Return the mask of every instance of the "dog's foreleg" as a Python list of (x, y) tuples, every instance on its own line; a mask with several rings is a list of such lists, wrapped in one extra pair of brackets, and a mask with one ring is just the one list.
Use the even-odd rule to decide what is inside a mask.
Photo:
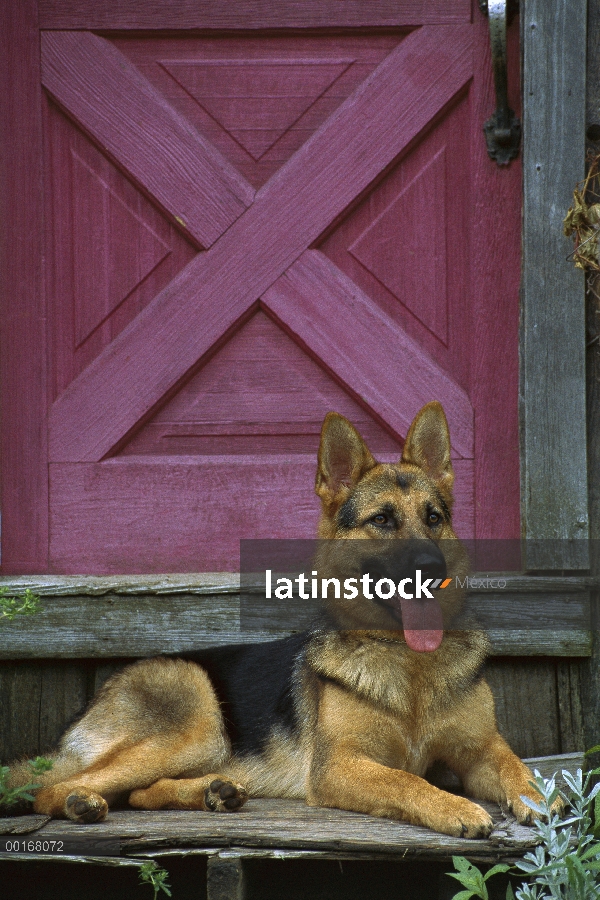
[(459, 837), (475, 838), (488, 836), (493, 827), (492, 819), (484, 809), (468, 799), (450, 794), (435, 787), (416, 775), (382, 765), (367, 758), (347, 753), (340, 749), (332, 752), (328, 759), (313, 772), (307, 798), (309, 805), (328, 806), (400, 820), (430, 828), (438, 832)]
[[(470, 765), (466, 766), (466, 759), (453, 767), (462, 780), (465, 791), (471, 796), (496, 802), (501, 805), (506, 804), (520, 824), (531, 824), (537, 814), (521, 799), (524, 795), (539, 805), (540, 795), (532, 785), (533, 775), (531, 771), (512, 751), (500, 734), (496, 733), (477, 755), (471, 757)], [(559, 799), (553, 808), (558, 812), (562, 812), (563, 804)]]

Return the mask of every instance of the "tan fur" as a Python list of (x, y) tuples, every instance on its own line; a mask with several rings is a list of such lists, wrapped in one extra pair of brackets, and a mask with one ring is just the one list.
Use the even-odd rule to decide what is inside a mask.
[[(36, 811), (88, 823), (105, 817), (109, 804), (126, 797), (133, 807), (147, 809), (167, 808), (232, 811), (252, 796), (305, 798), (309, 804), (336, 807), (404, 820), (453, 835), (475, 837), (487, 835), (493, 826), (489, 815), (472, 800), (441, 791), (423, 778), (432, 763), (443, 762), (459, 775), (468, 795), (507, 804), (522, 823), (532, 817), (520, 795), (533, 796), (529, 772), (497, 732), (492, 694), (478, 673), (489, 646), (484, 635), (459, 622), (462, 593), (454, 585), (439, 593), (445, 636), (436, 651), (416, 652), (406, 644), (400, 623), (392, 608), (371, 603), (361, 594), (354, 600), (327, 599), (327, 610), (336, 627), (314, 631), (295, 672), (297, 726), (293, 731), (275, 721), (263, 752), (243, 757), (233, 756), (217, 697), (204, 670), (190, 661), (158, 659), (139, 662), (108, 681), (81, 720), (67, 731), (35, 801)], [(441, 405), (431, 402), (416, 416), (407, 436), (401, 462), (396, 465), (378, 464), (349, 421), (334, 413), (326, 416), (319, 450), (316, 489), (323, 505), (318, 537), (324, 538), (315, 561), (320, 573), (332, 578), (358, 570), (371, 542), (416, 539), (442, 548), (449, 573), (465, 577), (469, 560), (451, 527), (453, 477), (448, 429)], [(29, 774), (19, 769), (15, 783)]]

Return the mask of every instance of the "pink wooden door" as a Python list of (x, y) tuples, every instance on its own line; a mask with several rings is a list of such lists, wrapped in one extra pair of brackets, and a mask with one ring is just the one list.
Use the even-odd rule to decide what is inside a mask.
[[(457, 476), (457, 530), (462, 536), (515, 537), (519, 533), (517, 406), (519, 219), (519, 164), (501, 170), (487, 158), (481, 125), (494, 108), (485, 20), (466, 1), (393, 3), (370, 3), (369, 26), (337, 2), (263, 5), (207, 4), (205, 26), (184, 0), (166, 5), (152, 20), (133, 3), (45, 1), (40, 7), (45, 191), (48, 389), (48, 549), (27, 567), (65, 573), (204, 571), (236, 569), (240, 538), (313, 536), (319, 510), (313, 487), (320, 423), (332, 408), (352, 419), (380, 459), (397, 460), (410, 421), (421, 405), (435, 398), (443, 403), (450, 423)], [(12, 541), (5, 533), (4, 571), (19, 571), (18, 533)]]

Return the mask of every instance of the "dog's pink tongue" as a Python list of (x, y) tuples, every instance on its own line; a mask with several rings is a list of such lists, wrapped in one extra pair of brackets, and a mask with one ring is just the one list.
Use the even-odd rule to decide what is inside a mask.
[(404, 635), (407, 645), (412, 649), (419, 652), (430, 652), (436, 650), (441, 644), (443, 637), (443, 622), (442, 611), (436, 599), (400, 599)]

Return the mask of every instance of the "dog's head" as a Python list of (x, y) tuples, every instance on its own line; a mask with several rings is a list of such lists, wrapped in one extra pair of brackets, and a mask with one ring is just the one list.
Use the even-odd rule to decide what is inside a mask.
[[(348, 626), (393, 629), (403, 628), (405, 641), (415, 650), (434, 650), (442, 640), (442, 633), (458, 610), (461, 596), (454, 586), (456, 576), (463, 576), (469, 570), (466, 556), (452, 528), (453, 487), (454, 475), (451, 462), (449, 429), (442, 406), (434, 401), (421, 409), (409, 429), (401, 459), (397, 464), (380, 464), (374, 458), (360, 435), (348, 420), (336, 413), (328, 413), (323, 425), (318, 460), (316, 491), (323, 503), (318, 537), (336, 542), (327, 564), (328, 574), (353, 572), (358, 578), (361, 589), (355, 600), (336, 603), (335, 613), (338, 620)], [(367, 597), (374, 589), (360, 578), (368, 572), (375, 581), (383, 579), (381, 593), (391, 595)], [(443, 584), (449, 576), (453, 579), (446, 590), (431, 591), (434, 583)], [(369, 545), (339, 544), (347, 539), (369, 541)], [(422, 591), (420, 586), (429, 580), (428, 586)], [(390, 594), (392, 582), (398, 589)]]

